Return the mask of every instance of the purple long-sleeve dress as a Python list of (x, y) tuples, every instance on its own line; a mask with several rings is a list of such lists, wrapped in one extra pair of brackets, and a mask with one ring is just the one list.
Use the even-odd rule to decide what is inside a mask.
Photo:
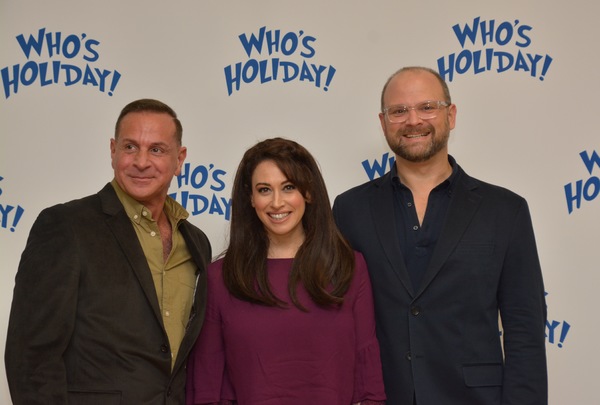
[[(357, 252), (355, 274), (342, 306), (338, 309), (317, 307), (300, 284), (297, 291), (300, 301), (309, 311), (303, 312), (291, 304), (285, 309), (252, 304), (232, 297), (223, 283), (221, 259), (208, 267), (208, 300), (204, 325), (188, 363), (187, 404), (209, 404), (227, 400), (236, 401), (240, 405), (294, 405), (298, 404), (349, 405), (353, 403), (385, 400), (378, 342), (376, 338), (371, 287), (364, 258)], [(293, 259), (268, 259), (269, 282), (277, 297), (291, 303), (287, 287)]]

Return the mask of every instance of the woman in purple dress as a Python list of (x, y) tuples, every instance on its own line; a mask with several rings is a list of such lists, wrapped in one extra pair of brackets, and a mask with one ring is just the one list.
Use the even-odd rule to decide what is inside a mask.
[(290, 140), (275, 138), (260, 142), (246, 152), (238, 168), (233, 186), (229, 245), (223, 256), (208, 268), (208, 297), (204, 325), (188, 363), (187, 404), (292, 405), (319, 405), (384, 404), (385, 400), (378, 343), (376, 339), (371, 287), (363, 255), (354, 252), (337, 230), (332, 215), (327, 190), (316, 161), (304, 147)]

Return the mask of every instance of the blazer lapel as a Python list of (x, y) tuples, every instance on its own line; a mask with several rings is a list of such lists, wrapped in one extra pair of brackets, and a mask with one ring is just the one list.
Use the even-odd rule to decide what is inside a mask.
[(390, 174), (381, 178), (375, 193), (371, 194), (370, 207), (371, 213), (377, 236), (393, 271), (397, 276), (404, 287), (412, 297), (414, 294), (413, 289), (400, 247), (400, 243), (396, 226), (396, 218), (393, 189), (391, 188)]
[(189, 250), (192, 257), (198, 268), (197, 274), (205, 270), (206, 265), (211, 262), (210, 252), (205, 252), (206, 249), (203, 248), (197, 244), (195, 239), (191, 237), (191, 232), (189, 228), (192, 225), (187, 221), (182, 221), (179, 228)]
[(481, 201), (481, 196), (474, 191), (478, 185), (463, 171), (459, 168), (460, 171), (455, 188), (453, 192), (453, 197), (447, 212), (445, 223), (443, 227), (435, 249), (417, 294), (420, 295), (427, 287), (441, 269), (443, 265), (458, 243), (474, 216)]
[(204, 318), (206, 295), (206, 266), (211, 260), (211, 253), (197, 244), (195, 239), (192, 237), (189, 229), (190, 223), (184, 220), (179, 227), (192, 257), (198, 268), (196, 275), (196, 283), (194, 292), (193, 303), (188, 321), (187, 329), (180, 346), (178, 358), (176, 360), (176, 369), (180, 361), (185, 361), (189, 352), (194, 344), (199, 333), (200, 327)]
[(107, 225), (111, 230), (122, 249), (145, 294), (148, 301), (152, 308), (156, 318), (160, 325), (164, 328), (156, 291), (149, 266), (137, 236), (123, 207), (112, 187), (109, 182), (99, 193), (102, 204), (102, 208), (105, 213), (109, 215), (106, 221)]

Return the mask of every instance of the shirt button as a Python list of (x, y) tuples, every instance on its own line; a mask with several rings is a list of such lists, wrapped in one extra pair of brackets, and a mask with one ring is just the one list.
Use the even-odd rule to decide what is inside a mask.
[(145, 218), (147, 216), (147, 212), (146, 211), (142, 211), (142, 214)]
[(169, 311), (165, 311), (165, 316), (169, 317), (170, 316), (170, 312)]
[(160, 351), (163, 353), (167, 353), (168, 351), (168, 346), (165, 344), (164, 344), (160, 346)]
[(152, 231), (151, 230), (150, 234), (152, 237), (156, 236), (156, 232)]
[(408, 202), (407, 206), (410, 207), (412, 207), (413, 203), (412, 205), (412, 202)]
[(137, 220), (138, 219), (138, 215), (137, 214), (133, 216), (134, 217), (132, 218)]
[(410, 351), (406, 353), (405, 356), (406, 360), (410, 361), (412, 360), (412, 356)]

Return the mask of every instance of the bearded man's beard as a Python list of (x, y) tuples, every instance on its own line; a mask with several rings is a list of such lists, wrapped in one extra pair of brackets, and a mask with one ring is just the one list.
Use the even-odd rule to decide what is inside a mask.
[[(449, 135), (449, 131), (446, 126), (439, 134), (432, 125), (427, 127), (420, 127), (418, 131), (413, 128), (406, 128), (400, 129), (394, 134), (392, 138), (386, 137), (389, 146), (394, 153), (399, 157), (410, 162), (418, 163), (426, 161), (430, 159), (446, 147), (448, 143)], [(405, 135), (423, 133), (428, 131), (429, 141), (426, 145), (413, 145), (403, 142)]]

